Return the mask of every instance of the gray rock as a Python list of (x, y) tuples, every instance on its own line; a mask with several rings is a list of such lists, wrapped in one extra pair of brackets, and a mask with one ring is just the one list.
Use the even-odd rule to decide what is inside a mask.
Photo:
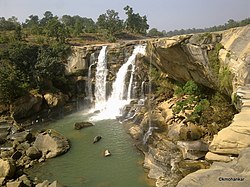
[(11, 114), (14, 119), (17, 120), (30, 116), (30, 115), (35, 113), (39, 111), (40, 111), (42, 102), (42, 96), (40, 95), (30, 95), (32, 94), (28, 95), (18, 98), (10, 107)]
[(23, 132), (19, 132), (14, 134), (9, 135), (7, 138), (10, 140), (14, 140), (20, 142), (31, 141), (32, 139), (32, 134), (30, 132), (24, 131)]
[(33, 146), (31, 147), (27, 150), (26, 151), (26, 155), (32, 159), (32, 160), (41, 158), (42, 156), (42, 152), (37, 149), (37, 148)]
[(18, 151), (14, 152), (14, 154), (10, 157), (14, 160), (17, 160), (22, 157), (22, 152)]
[(94, 124), (89, 122), (78, 122), (74, 124), (74, 128), (77, 130), (79, 130), (83, 128), (88, 127), (94, 126)]
[(182, 153), (184, 159), (187, 159), (196, 160), (205, 156), (208, 150), (208, 144), (207, 144), (200, 140), (196, 140), (198, 141), (178, 141), (177, 144), (178, 147)]
[(177, 187), (201, 187), (199, 186), (206, 187), (218, 186), (239, 187), (249, 187), (250, 185), (250, 180), (248, 180), (250, 177), (250, 164), (249, 166), (250, 158), (250, 148), (247, 148), (242, 151), (241, 151), (239, 156), (238, 159), (236, 159), (232, 161), (227, 163), (215, 162), (212, 165), (209, 169), (202, 169), (188, 175), (184, 178), (178, 183)]
[(96, 136), (94, 139), (93, 143), (95, 143), (99, 142), (102, 138), (101, 136)]
[(42, 153), (45, 158), (50, 158), (55, 157), (64, 153), (67, 152), (70, 147), (69, 142), (66, 137), (65, 137), (59, 133), (54, 130), (52, 130), (50, 129), (45, 132), (38, 134), (34, 143), (34, 148), (35, 146), (38, 150), (42, 152)]

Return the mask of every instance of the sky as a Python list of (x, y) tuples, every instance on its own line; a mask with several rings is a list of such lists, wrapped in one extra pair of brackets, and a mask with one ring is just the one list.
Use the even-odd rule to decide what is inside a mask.
[(78, 15), (82, 17), (92, 18), (95, 22), (99, 15), (105, 13), (107, 9), (112, 9), (118, 12), (121, 19), (126, 19), (123, 8), (128, 5), (133, 8), (134, 13), (138, 13), (141, 15), (146, 15), (150, 26), (150, 28), (156, 28), (161, 31), (164, 30), (168, 31), (178, 29), (199, 28), (203, 28), (222, 24), (226, 23), (229, 19), (240, 20), (250, 17), (250, 0), (0, 0), (0, 17), (8, 18), (12, 16), (16, 16), (20, 22), (24, 22), (26, 18), (31, 15), (38, 15), (41, 20), (45, 11), (50, 11), (55, 15), (60, 17), (63, 15)]

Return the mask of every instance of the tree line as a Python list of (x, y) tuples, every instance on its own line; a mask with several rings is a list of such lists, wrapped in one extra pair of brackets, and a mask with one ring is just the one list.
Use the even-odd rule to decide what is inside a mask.
[(19, 23), (16, 17), (13, 17), (6, 19), (4, 17), (0, 18), (0, 31), (8, 31), (15, 30), (19, 28), (25, 29), (29, 34), (38, 35), (42, 35), (50, 37), (54, 37), (58, 41), (62, 41), (63, 43), (65, 39), (71, 37), (76, 37), (84, 33), (101, 33), (105, 34), (109, 37), (113, 37), (117, 34), (123, 32), (127, 32), (137, 34), (146, 35), (149, 26), (147, 22), (147, 17), (134, 12), (133, 8), (127, 6), (123, 8), (127, 16), (126, 20), (121, 20), (117, 11), (113, 10), (107, 10), (104, 14), (100, 14), (96, 22), (93, 19), (79, 16), (80, 15), (72, 16), (68, 15), (64, 15), (60, 18), (56, 16), (50, 11), (46, 11), (41, 19), (36, 15), (31, 15), (26, 19), (24, 23)]
[(170, 31), (166, 32), (165, 30), (161, 31), (158, 31), (157, 28), (153, 28), (149, 30), (147, 35), (153, 37), (169, 37), (177, 35), (188, 34), (197, 33), (212, 32), (226, 30), (232, 28), (243, 26), (250, 24), (250, 18), (246, 18), (246, 19), (240, 21), (236, 21), (232, 19), (229, 19), (228, 22), (222, 25), (210, 27), (202, 29), (198, 29), (194, 28), (190, 29), (183, 29)]

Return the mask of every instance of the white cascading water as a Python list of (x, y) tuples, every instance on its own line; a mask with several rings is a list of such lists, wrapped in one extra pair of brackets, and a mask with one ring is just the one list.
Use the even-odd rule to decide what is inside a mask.
[(96, 70), (95, 79), (95, 94), (94, 92), (95, 98), (95, 110), (101, 110), (106, 106), (104, 106), (106, 102), (106, 79), (108, 72), (107, 68), (106, 55), (106, 50), (107, 46), (103, 46), (99, 54), (98, 59)]
[[(105, 104), (104, 110), (100, 110), (102, 111), (96, 116), (92, 118), (92, 120), (113, 119), (114, 119), (118, 116), (122, 116), (122, 110), (124, 106), (130, 103), (130, 97), (132, 88), (133, 80), (133, 75), (135, 68), (135, 64), (136, 55), (139, 54), (145, 55), (146, 49), (145, 51), (146, 47), (145, 45), (137, 45), (139, 46), (135, 46), (135, 47), (132, 54), (129, 58), (125, 64), (123, 64), (117, 73), (116, 79), (113, 83), (112, 87), (113, 89), (110, 97)], [(125, 85), (126, 75), (127, 75), (129, 66), (132, 66), (131, 71), (130, 79), (128, 89), (126, 89), (126, 83)]]
[(150, 59), (149, 76), (149, 88), (148, 92), (149, 90), (148, 99), (148, 120), (149, 126), (147, 132), (144, 134), (143, 139), (143, 144), (145, 145), (155, 129), (158, 129), (158, 127), (156, 127), (152, 126), (152, 110), (151, 101), (152, 85), (151, 77), (152, 69), (152, 55), (151, 53)]

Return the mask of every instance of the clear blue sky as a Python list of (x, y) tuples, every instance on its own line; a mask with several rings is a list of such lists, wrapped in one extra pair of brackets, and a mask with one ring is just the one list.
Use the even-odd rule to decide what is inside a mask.
[(19, 21), (23, 22), (30, 14), (37, 15), (41, 18), (45, 11), (50, 10), (55, 15), (61, 16), (66, 14), (69, 15), (79, 15), (83, 17), (91, 17), (95, 22), (99, 15), (104, 13), (108, 9), (113, 9), (119, 12), (120, 18), (125, 19), (123, 8), (127, 5), (131, 6), (134, 10), (135, 13), (139, 13), (147, 16), (150, 28), (156, 27), (160, 30), (167, 30), (165, 31), (184, 28), (184, 29), (191, 28), (202, 28), (226, 23), (229, 19), (240, 20), (250, 17), (250, 0), (0, 0), (0, 17), (7, 17), (15, 16), (19, 18)]

